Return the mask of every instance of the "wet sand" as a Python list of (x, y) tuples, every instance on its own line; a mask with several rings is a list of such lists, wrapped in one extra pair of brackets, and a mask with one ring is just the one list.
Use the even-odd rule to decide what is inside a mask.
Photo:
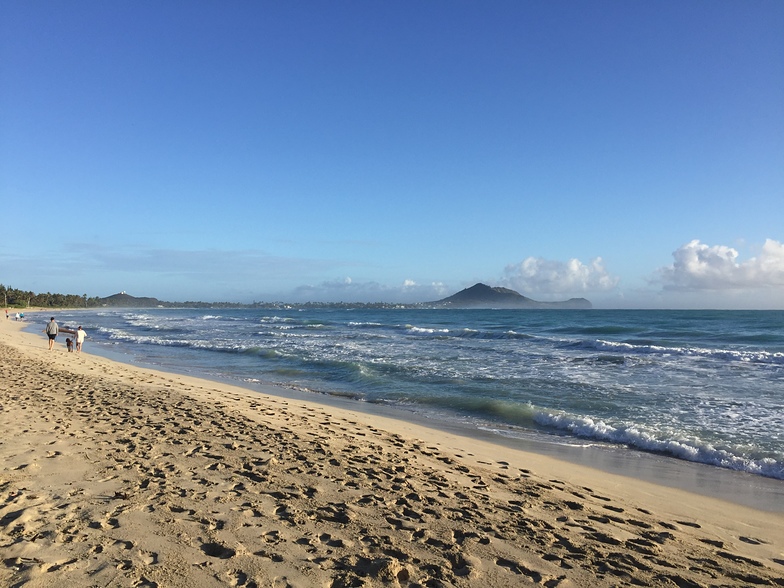
[(0, 459), (0, 586), (243, 586), (250, 587), (447, 586), (715, 586), (784, 585), (784, 515), (748, 507), (394, 419), (178, 375), (137, 368), (90, 354), (89, 340), (83, 354), (67, 353), (61, 340), (51, 353), (43, 336), (21, 332), (22, 323), (6, 320), (0, 327)]

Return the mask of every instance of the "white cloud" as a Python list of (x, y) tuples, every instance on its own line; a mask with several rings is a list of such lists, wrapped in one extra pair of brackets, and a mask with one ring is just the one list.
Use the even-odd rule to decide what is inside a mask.
[(753, 257), (745, 261), (738, 261), (739, 254), (736, 249), (721, 245), (709, 246), (695, 239), (673, 252), (674, 263), (670, 266), (659, 269), (657, 275), (665, 290), (693, 291), (700, 290), (754, 290), (784, 287), (784, 244), (768, 238), (757, 257)]
[(350, 278), (343, 278), (334, 280), (322, 282), (316, 285), (306, 285), (298, 287), (294, 290), (291, 301), (296, 302), (318, 301), (327, 302), (377, 302), (406, 303), (428, 301), (433, 301), (444, 297), (448, 294), (446, 286), (439, 282), (433, 282), (429, 284), (418, 284), (414, 280), (406, 279), (400, 286), (387, 286), (374, 281), (362, 282), (355, 281)]
[[(440, 295), (445, 296), (449, 293), (446, 285), (442, 282), (433, 281), (428, 284), (420, 284), (410, 278), (403, 281), (402, 288), (403, 291), (409, 294), (416, 294), (426, 296)], [(432, 298), (428, 298), (427, 300), (432, 300)]]
[(502, 284), (528, 296), (548, 298), (555, 295), (562, 296), (580, 296), (587, 292), (601, 292), (610, 290), (618, 286), (619, 278), (610, 275), (605, 268), (602, 258), (598, 257), (586, 264), (575, 258), (566, 262), (530, 257), (519, 263), (508, 265), (504, 270)]

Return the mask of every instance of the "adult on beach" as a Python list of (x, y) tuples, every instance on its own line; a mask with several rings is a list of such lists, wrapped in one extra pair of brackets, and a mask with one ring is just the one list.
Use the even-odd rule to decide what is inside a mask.
[(55, 340), (59, 331), (59, 328), (56, 322), (54, 317), (51, 317), (50, 321), (47, 325), (44, 331), (48, 336), (49, 340), (49, 350), (52, 350), (54, 345)]
[(80, 353), (82, 349), (82, 345), (85, 339), (86, 335), (85, 331), (84, 331), (80, 325), (77, 330), (76, 337), (76, 353)]

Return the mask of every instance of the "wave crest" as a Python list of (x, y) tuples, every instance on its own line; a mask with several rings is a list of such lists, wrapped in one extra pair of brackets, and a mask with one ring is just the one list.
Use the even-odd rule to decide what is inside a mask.
[(600, 420), (561, 413), (538, 411), (534, 417), (534, 421), (541, 426), (553, 428), (584, 438), (624, 445), (648, 452), (664, 454), (689, 461), (708, 464), (734, 470), (742, 471), (784, 480), (784, 464), (775, 458), (764, 456), (755, 458), (737, 453), (728, 448), (720, 448), (695, 438), (666, 438), (634, 425), (614, 426)]

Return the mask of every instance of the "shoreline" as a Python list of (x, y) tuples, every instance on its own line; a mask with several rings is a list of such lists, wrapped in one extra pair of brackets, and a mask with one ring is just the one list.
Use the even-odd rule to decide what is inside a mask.
[(3, 463), (0, 485), (0, 543), (5, 553), (0, 583), (50, 586), (74, 584), (182, 586), (250, 585), (331, 586), (395, 585), (518, 586), (522, 579), (552, 586), (618, 586), (632, 579), (653, 585), (746, 585), (752, 582), (773, 585), (784, 575), (784, 516), (747, 507), (410, 422), (308, 400), (288, 398), (228, 384), (123, 364), (90, 353), (68, 354), (60, 341), (55, 351), (47, 352), (45, 338), (21, 330), (26, 324), (8, 320), (0, 330), (0, 351), (3, 355), (2, 423), (6, 433), (0, 447)]
[[(98, 356), (127, 365), (187, 377), (195, 377), (219, 384), (236, 386), (263, 394), (362, 413), (372, 417), (386, 417), (496, 445), (502, 449), (529, 452), (605, 472), (722, 500), (750, 508), (784, 514), (784, 481), (755, 474), (602, 442), (589, 441), (584, 444), (577, 438), (553, 436), (551, 440), (543, 435), (519, 436), (506, 436), (499, 432), (478, 429), (453, 420), (394, 406), (364, 402), (354, 399), (289, 388), (283, 385), (243, 382), (180, 370), (172, 366), (149, 365), (134, 360), (133, 356), (90, 343), (90, 350)], [(45, 309), (40, 309), (41, 314), (32, 317), (45, 322)]]
[(257, 393), (276, 397), (364, 415), (366, 419), (383, 418), (466, 439), (468, 443), (481, 442), (494, 446), (500, 451), (522, 452), (612, 475), (618, 476), (720, 500), (736, 505), (784, 515), (784, 481), (759, 475), (620, 446), (592, 441), (585, 445), (557, 441), (560, 437), (554, 437), (553, 441), (532, 438), (505, 436), (492, 431), (480, 430), (454, 421), (433, 417), (399, 407), (360, 401), (355, 399), (292, 389), (273, 384), (238, 383), (227, 379), (212, 378), (164, 369), (139, 363), (116, 360), (99, 352), (99, 356), (128, 365), (183, 377), (193, 377), (216, 384), (237, 387)]

